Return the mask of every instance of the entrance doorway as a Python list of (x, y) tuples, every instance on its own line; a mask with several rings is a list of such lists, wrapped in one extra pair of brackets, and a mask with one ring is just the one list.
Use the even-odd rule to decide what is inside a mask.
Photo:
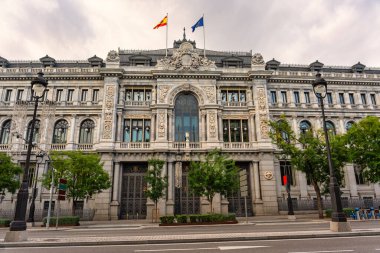
[(190, 163), (188, 162), (182, 162), (182, 186), (180, 187), (175, 187), (175, 203), (174, 212), (176, 215), (179, 214), (199, 214), (200, 212), (200, 197), (193, 194), (189, 188), (188, 179), (188, 175)]
[(147, 163), (126, 163), (123, 168), (122, 181), (121, 203), (120, 210), (120, 219), (146, 219), (147, 208), (146, 205), (147, 199), (143, 191), (146, 189), (146, 183), (144, 177), (147, 171)]

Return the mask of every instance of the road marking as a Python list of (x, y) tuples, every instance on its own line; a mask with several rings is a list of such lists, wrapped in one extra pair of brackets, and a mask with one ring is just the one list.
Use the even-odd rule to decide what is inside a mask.
[(217, 247), (221, 250), (228, 250), (243, 249), (258, 248), (269, 247), (271, 246), (219, 246), (221, 247)]
[(193, 248), (185, 249), (181, 248), (183, 249), (160, 249), (144, 250), (134, 250), (134, 252), (160, 252), (177, 251), (185, 251), (202, 250), (214, 250), (219, 248)]
[(309, 251), (305, 252), (307, 251), (303, 252), (288, 252), (291, 253), (325, 253), (340, 252), (352, 252), (355, 250), (334, 250), (332, 251)]

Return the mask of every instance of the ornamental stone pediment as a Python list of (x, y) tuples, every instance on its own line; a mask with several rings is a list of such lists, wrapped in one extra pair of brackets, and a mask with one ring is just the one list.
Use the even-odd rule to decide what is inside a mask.
[(216, 68), (215, 62), (210, 60), (205, 57), (200, 56), (195, 50), (192, 44), (188, 42), (184, 42), (180, 45), (179, 49), (175, 50), (172, 56), (166, 57), (157, 61), (157, 68), (165, 70), (190, 70), (188, 71), (195, 70), (212, 70)]

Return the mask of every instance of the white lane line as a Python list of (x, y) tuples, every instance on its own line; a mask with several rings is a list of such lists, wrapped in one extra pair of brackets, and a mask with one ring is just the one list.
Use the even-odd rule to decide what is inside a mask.
[(223, 250), (230, 250), (245, 249), (258, 248), (271, 247), (269, 246), (221, 246), (217, 247), (222, 251)]
[(144, 250), (134, 250), (134, 252), (160, 252), (177, 251), (186, 251), (203, 250), (214, 250), (219, 248), (193, 248), (185, 249), (181, 248), (183, 249), (160, 249)]
[(303, 252), (287, 252), (290, 253), (325, 253), (340, 252), (352, 252), (355, 250), (334, 250), (332, 251), (309, 251), (305, 252), (307, 251)]

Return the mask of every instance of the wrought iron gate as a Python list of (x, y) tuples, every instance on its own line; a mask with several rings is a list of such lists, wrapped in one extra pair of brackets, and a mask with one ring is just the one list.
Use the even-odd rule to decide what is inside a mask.
[(120, 219), (145, 219), (147, 211), (146, 205), (147, 199), (145, 196), (144, 191), (146, 188), (146, 183), (144, 179), (147, 169), (147, 164), (142, 163), (140, 164), (125, 164), (124, 166), (122, 180), (121, 205), (120, 210)]
[(175, 214), (199, 214), (200, 212), (200, 197), (196, 196), (192, 193), (191, 192), (189, 188), (188, 179), (189, 163), (182, 163), (182, 187), (175, 187), (175, 205), (174, 210)]
[[(240, 189), (235, 192), (230, 193), (227, 197), (228, 201), (229, 201), (228, 210), (229, 213), (235, 213), (237, 217), (238, 216), (245, 216), (245, 208), (244, 197), (241, 197), (240, 190)], [(250, 180), (247, 181), (248, 188), (247, 205), (247, 210), (248, 216), (253, 216), (252, 205), (252, 193), (251, 189)], [(249, 169), (249, 164), (245, 163), (236, 163), (237, 166), (243, 170), (246, 170), (248, 180), (249, 178), (250, 178)]]

